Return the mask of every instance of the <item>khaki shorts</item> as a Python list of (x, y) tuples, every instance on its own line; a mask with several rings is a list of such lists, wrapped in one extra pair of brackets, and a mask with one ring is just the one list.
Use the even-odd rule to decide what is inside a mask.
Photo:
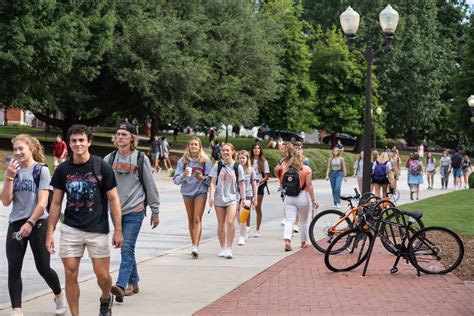
[(59, 253), (59, 257), (64, 258), (79, 257), (83, 257), (84, 251), (86, 247), (91, 258), (103, 258), (110, 257), (109, 239), (108, 234), (87, 232), (62, 224), (60, 231), (61, 231)]

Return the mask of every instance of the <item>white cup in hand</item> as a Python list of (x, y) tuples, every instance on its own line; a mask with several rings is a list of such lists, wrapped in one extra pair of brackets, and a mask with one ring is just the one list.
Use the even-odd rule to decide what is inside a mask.
[(189, 177), (192, 176), (192, 168), (190, 167), (186, 167), (186, 171), (188, 172), (187, 176)]

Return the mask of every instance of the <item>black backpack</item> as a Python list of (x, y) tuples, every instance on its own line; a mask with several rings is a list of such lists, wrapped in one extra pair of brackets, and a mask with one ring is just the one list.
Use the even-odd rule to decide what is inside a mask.
[[(144, 206), (146, 208), (148, 204), (146, 195), (147, 195), (146, 191), (146, 187), (144, 184), (143, 178), (144, 166), (144, 155), (145, 154), (140, 151), (136, 151), (138, 152), (137, 159), (138, 176), (140, 184), (141, 184), (145, 193), (145, 197)], [(112, 166), (115, 159), (116, 158), (117, 150), (114, 150), (110, 155), (108, 161), (107, 161), (110, 166)]]
[(291, 196), (297, 196), (301, 193), (300, 192), (305, 188), (300, 186), (300, 182), (299, 173), (297, 169), (290, 167), (287, 172), (286, 171), (283, 175), (281, 186), (282, 184), (282, 191), (284, 195)]
[[(42, 168), (45, 167), (47, 167), (47, 165), (42, 163), (37, 163), (33, 168), (33, 178), (37, 189), (39, 190), (40, 181), (41, 177)], [(50, 207), (52, 200), (53, 194), (53, 190), (49, 189), (48, 190), (48, 201), (45, 209), (49, 214)]]

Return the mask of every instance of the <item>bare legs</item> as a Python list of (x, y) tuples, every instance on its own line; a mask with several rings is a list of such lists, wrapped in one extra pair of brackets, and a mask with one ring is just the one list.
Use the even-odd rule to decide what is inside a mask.
[(193, 245), (197, 246), (199, 245), (202, 231), (202, 217), (205, 209), (206, 197), (200, 198), (191, 198), (183, 197), (184, 203), (186, 208), (188, 219), (188, 226), (191, 239)]
[(218, 223), (218, 228), (217, 232), (218, 238), (221, 248), (231, 248), (232, 246), (235, 234), (235, 229), (234, 222), (236, 217), (237, 209), (237, 205), (230, 205), (226, 207), (215, 206)]

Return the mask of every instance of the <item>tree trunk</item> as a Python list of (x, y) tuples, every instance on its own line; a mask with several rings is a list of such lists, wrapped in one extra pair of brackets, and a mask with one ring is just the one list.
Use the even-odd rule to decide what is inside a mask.
[(225, 143), (228, 143), (228, 124), (226, 124), (226, 132)]
[(330, 145), (331, 143), (331, 148), (334, 148), (336, 146), (337, 142), (336, 136), (336, 132), (332, 132), (331, 135), (331, 140)]

